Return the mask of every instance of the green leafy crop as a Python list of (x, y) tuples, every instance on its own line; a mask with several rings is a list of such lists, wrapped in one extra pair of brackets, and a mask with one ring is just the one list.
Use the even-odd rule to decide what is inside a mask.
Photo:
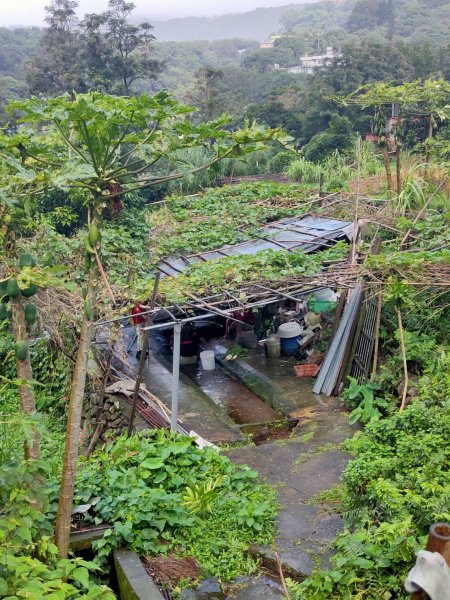
[(256, 567), (254, 560), (245, 556), (249, 543), (269, 543), (274, 535), (275, 491), (256, 482), (257, 473), (246, 467), (236, 467), (225, 457), (212, 448), (198, 449), (191, 438), (158, 430), (128, 438), (120, 438), (107, 450), (99, 450), (87, 461), (82, 462), (77, 482), (76, 502), (85, 503), (96, 497), (101, 498), (92, 508), (91, 521), (112, 524), (100, 541), (94, 543), (96, 561), (103, 564), (111, 550), (125, 544), (143, 556), (170, 552), (185, 556), (194, 556), (206, 572), (227, 581), (241, 574), (252, 572)]

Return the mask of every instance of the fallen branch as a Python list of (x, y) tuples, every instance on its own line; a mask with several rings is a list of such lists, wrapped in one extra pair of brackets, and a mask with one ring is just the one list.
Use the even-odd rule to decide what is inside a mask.
[(277, 565), (278, 573), (280, 578), (284, 593), (287, 599), (287, 600), (291, 600), (291, 597), (288, 589), (286, 583), (283, 572), (282, 567), (281, 561), (278, 553), (276, 551), (274, 555)]

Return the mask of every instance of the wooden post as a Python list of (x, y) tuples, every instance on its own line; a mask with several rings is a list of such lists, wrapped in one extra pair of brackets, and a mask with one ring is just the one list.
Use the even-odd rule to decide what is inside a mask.
[(437, 523), (430, 526), (428, 540), (426, 550), (433, 552), (437, 552), (443, 556), (450, 568), (450, 525), (446, 523)]
[(319, 184), (319, 196), (321, 197), (323, 193), (324, 179), (324, 173), (322, 172), (320, 173)]

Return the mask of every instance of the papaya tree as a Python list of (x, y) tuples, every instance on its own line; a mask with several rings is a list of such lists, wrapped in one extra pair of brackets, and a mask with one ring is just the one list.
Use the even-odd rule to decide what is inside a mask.
[[(31, 254), (19, 252), (16, 243), (22, 231), (29, 226), (29, 218), (23, 208), (3, 197), (0, 206), (0, 320), (11, 323), (14, 342), (13, 350), (15, 359), (16, 371), (15, 385), (17, 385), (21, 408), (30, 418), (30, 424), (36, 415), (36, 403), (34, 389), (34, 383), (29, 345), (29, 333), (37, 319), (37, 309), (32, 300), (39, 288), (46, 288), (59, 283), (54, 273), (62, 270), (55, 268), (40, 268)], [(39, 458), (39, 439), (37, 427), (31, 427), (31, 434), (24, 444), (25, 460)]]
[[(104, 211), (125, 194), (167, 181), (175, 180), (207, 168), (228, 157), (242, 157), (247, 153), (264, 148), (268, 140), (289, 141), (280, 129), (266, 130), (254, 124), (246, 124), (243, 129), (231, 131), (229, 117), (222, 116), (211, 122), (194, 124), (190, 117), (193, 110), (175, 101), (164, 91), (154, 96), (142, 95), (136, 98), (118, 97), (93, 93), (59, 97), (48, 100), (35, 98), (11, 103), (9, 109), (21, 111), (23, 125), (13, 134), (8, 147), (8, 157), (12, 157), (10, 192), (36, 198), (48, 189), (75, 190), (84, 196), (87, 213), (84, 247), (87, 285), (83, 293), (84, 310), (70, 396), (64, 457), (56, 526), (56, 542), (61, 557), (67, 557), (71, 514), (80, 432), (82, 406), (87, 374), (87, 365), (93, 334), (99, 287), (101, 283), (101, 233)], [(187, 170), (183, 154), (187, 148), (205, 148), (205, 163)], [(161, 176), (160, 164), (171, 165), (171, 173)]]
[[(38, 289), (38, 285), (46, 286), (53, 280), (47, 269), (38, 269), (35, 260), (31, 255), (23, 253), (19, 255), (16, 243), (22, 229), (28, 225), (28, 218), (24, 210), (16, 203), (3, 196), (0, 206), (0, 320), (11, 322), (14, 341), (13, 349), (16, 367), (16, 383), (22, 410), (30, 417), (32, 422), (36, 412), (36, 404), (33, 386), (33, 377), (29, 347), (28, 333), (35, 323), (37, 316), (37, 310), (32, 298)], [(25, 440), (24, 447), (25, 459), (39, 459), (39, 442), (37, 428), (33, 427), (30, 439)]]
[[(2, 263), (0, 277), (0, 320), (9, 320), (13, 322), (14, 349), (19, 397), (21, 402), (22, 410), (32, 417), (36, 411), (36, 405), (33, 387), (33, 379), (31, 361), (28, 346), (28, 330), (24, 307), (24, 296), (31, 296), (36, 289), (33, 285), (20, 289), (17, 279), (17, 273), (14, 268), (15, 258), (15, 231), (17, 224), (16, 220), (11, 213), (10, 207), (3, 201), (0, 212), (0, 235)], [(25, 459), (39, 459), (39, 443), (37, 430), (33, 430), (31, 441), (27, 440), (24, 447)], [(30, 260), (22, 260), (18, 267), (33, 266), (32, 257), (28, 257)], [(29, 323), (32, 324), (31, 313), (33, 309), (29, 308)]]

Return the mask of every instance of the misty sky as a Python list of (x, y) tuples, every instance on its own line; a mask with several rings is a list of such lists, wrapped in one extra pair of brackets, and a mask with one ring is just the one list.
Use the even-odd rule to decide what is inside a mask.
[[(133, 0), (136, 7), (136, 14), (144, 14), (149, 21), (153, 19), (162, 19), (195, 15), (200, 16), (206, 15), (210, 16), (224, 14), (232, 12), (244, 12), (260, 6), (279, 6), (288, 4), (290, 0)], [(0, 26), (23, 25), (43, 25), (45, 14), (44, 7), (49, 4), (49, 0), (0, 0)], [(108, 0), (79, 0), (79, 9), (80, 15), (90, 12), (100, 12), (106, 8)]]

